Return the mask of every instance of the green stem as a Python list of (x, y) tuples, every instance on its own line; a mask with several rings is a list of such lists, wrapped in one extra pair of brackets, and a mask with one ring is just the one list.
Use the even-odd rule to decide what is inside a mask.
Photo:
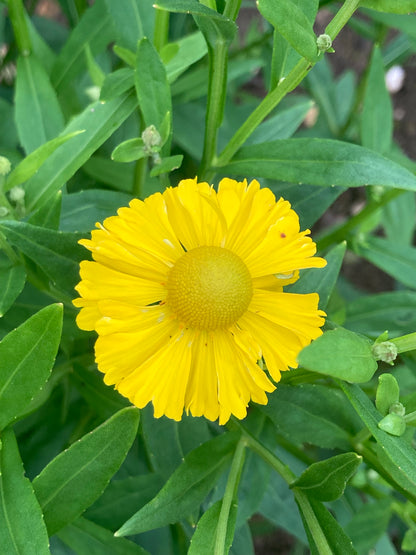
[(138, 198), (142, 198), (143, 189), (143, 185), (147, 175), (148, 158), (142, 158), (137, 160), (135, 165), (134, 176), (134, 180), (132, 190), (133, 195)]
[(27, 56), (31, 53), (32, 47), (28, 27), (26, 23), (24, 6), (22, 0), (8, 0), (8, 6), (9, 16), (13, 29), (16, 41), (19, 51), (22, 56)]
[(332, 41), (334, 40), (341, 30), (348, 22), (352, 15), (359, 6), (360, 0), (345, 0), (343, 4), (340, 9), (335, 16), (328, 25), (325, 30), (325, 34), (327, 34), (331, 37)]
[(229, 474), (219, 516), (215, 542), (214, 555), (223, 555), (227, 553), (226, 540), (229, 517), (232, 504), (235, 502), (239, 483), (244, 463), (246, 442), (243, 435), (237, 446)]
[(154, 35), (153, 42), (156, 50), (160, 53), (163, 47), (167, 44), (168, 40), (169, 30), (169, 18), (170, 14), (169, 11), (162, 10), (160, 9), (156, 9), (154, 31)]
[(381, 199), (370, 201), (359, 213), (348, 220), (340, 226), (326, 234), (320, 239), (317, 242), (317, 247), (318, 251), (322, 251), (334, 243), (338, 243), (346, 239), (346, 234), (362, 223), (381, 207), (389, 203), (390, 201), (404, 193), (405, 191), (397, 189), (386, 192)]
[(401, 353), (414, 350), (416, 349), (416, 332), (415, 332), (393, 339), (389, 339), (389, 342), (394, 343), (397, 348), (397, 353)]
[(209, 46), (209, 75), (208, 96), (205, 127), (204, 146), (201, 164), (200, 175), (203, 176), (212, 165), (216, 155), (218, 130), (222, 120), (225, 101), (228, 52), (228, 43), (224, 41), (218, 41), (213, 48)]
[(293, 492), (296, 500), (305, 520), (306, 521), (311, 532), (316, 546), (320, 555), (333, 555), (333, 551), (327, 541), (324, 531), (323, 531), (314, 511), (306, 494), (302, 491), (296, 488), (293, 488)]
[(227, 0), (226, 3), (223, 14), (226, 17), (234, 21), (235, 21), (238, 15), (240, 9), (241, 3), (242, 0)]
[(412, 423), (416, 422), (416, 411), (412, 411), (404, 416), (404, 420), (405, 420), (407, 424), (414, 424)]

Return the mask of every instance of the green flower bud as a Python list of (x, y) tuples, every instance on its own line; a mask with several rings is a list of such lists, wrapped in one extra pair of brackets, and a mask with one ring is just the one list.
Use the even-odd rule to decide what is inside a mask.
[(24, 201), (25, 193), (24, 189), (22, 187), (16, 186), (11, 189), (9, 193), (9, 197), (12, 202), (17, 203), (15, 204), (21, 203)]
[(326, 52), (331, 49), (332, 45), (332, 40), (330, 36), (326, 34), (322, 34), (317, 37), (317, 46), (319, 51), (322, 52)]
[(11, 164), (9, 160), (5, 157), (4, 156), (0, 156), (0, 176), (4, 176), (8, 174), (11, 170)]
[(403, 417), (393, 413), (387, 415), (378, 423), (378, 427), (382, 430), (394, 436), (398, 437), (403, 435), (406, 429), (406, 425), (405, 421)]
[(162, 142), (161, 137), (158, 131), (154, 125), (150, 125), (142, 132), (141, 137), (144, 143), (145, 149), (150, 153), (157, 150), (153, 147), (160, 147)]
[(4, 218), (5, 217), (9, 214), (9, 210), (4, 206), (0, 206), (0, 218)]
[(385, 341), (380, 343), (375, 343), (372, 348), (372, 352), (375, 358), (384, 362), (391, 363), (396, 359), (398, 353), (397, 348), (395, 344), (389, 341)]
[(405, 408), (402, 403), (398, 402), (394, 402), (389, 408), (389, 413), (391, 414), (395, 414), (402, 417), (405, 416), (405, 412), (406, 412)]

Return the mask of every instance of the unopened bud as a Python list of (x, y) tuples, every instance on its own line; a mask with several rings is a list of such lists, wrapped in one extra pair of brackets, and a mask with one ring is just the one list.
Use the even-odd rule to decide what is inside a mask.
[(141, 137), (144, 143), (144, 147), (149, 151), (152, 151), (154, 147), (158, 147), (161, 146), (161, 137), (158, 131), (154, 125), (150, 125), (142, 132)]
[(332, 45), (332, 40), (330, 36), (326, 34), (322, 34), (317, 37), (317, 41), (316, 41), (318, 49), (321, 52), (325, 52), (331, 49)]
[(379, 421), (378, 426), (380, 429), (394, 436), (398, 437), (403, 435), (406, 429), (406, 423), (403, 417), (393, 413), (389, 413), (391, 414), (386, 415), (383, 419)]
[(372, 352), (375, 358), (384, 362), (391, 363), (397, 358), (398, 353), (397, 348), (395, 344), (389, 341), (385, 341), (380, 343), (375, 343), (372, 348)]
[(9, 197), (12, 202), (17, 203), (15, 204), (21, 203), (24, 201), (25, 193), (24, 189), (22, 187), (16, 186), (11, 189), (9, 193)]
[(389, 414), (394, 414), (402, 417), (405, 416), (405, 412), (406, 412), (405, 408), (402, 403), (398, 402), (394, 402), (389, 408)]
[(1, 156), (0, 157), (0, 176), (4, 176), (8, 174), (11, 170), (11, 164), (7, 157)]

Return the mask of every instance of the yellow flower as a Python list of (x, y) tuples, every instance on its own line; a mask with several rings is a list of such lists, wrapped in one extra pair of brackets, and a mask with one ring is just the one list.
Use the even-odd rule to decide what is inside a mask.
[[(112, 385), (140, 409), (152, 401), (155, 415), (180, 420), (184, 411), (224, 423), (233, 415), (241, 419), (245, 417), (249, 400), (266, 405), (267, 393), (276, 389), (269, 377), (278, 383), (281, 371), (297, 367), (296, 358), (300, 350), (321, 334), (325, 313), (318, 309), (318, 294), (294, 294), (283, 292), (283, 286), (298, 280), (299, 269), (325, 266), (325, 260), (314, 256), (316, 247), (306, 231), (300, 232), (298, 217), (286, 200), (277, 200), (269, 189), (260, 187), (258, 182), (239, 182), (226, 178), (221, 181), (217, 192), (209, 184), (190, 179), (181, 181), (177, 187), (152, 195), (143, 202), (136, 199), (93, 231), (91, 239), (79, 241), (92, 252), (94, 261), (82, 261), (80, 271), (81, 281), (76, 288), (80, 296), (73, 303), (81, 309), (77, 319), (78, 327), (98, 332), (95, 350), (97, 363), (106, 384)], [(268, 375), (257, 363), (262, 359), (267, 364)]]

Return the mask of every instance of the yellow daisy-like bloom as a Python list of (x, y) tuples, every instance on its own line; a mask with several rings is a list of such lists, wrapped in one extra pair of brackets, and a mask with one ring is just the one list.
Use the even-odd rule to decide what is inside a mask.
[(152, 401), (155, 417), (165, 416), (180, 421), (184, 411), (224, 423), (233, 415), (241, 419), (245, 417), (249, 400), (266, 405), (267, 394), (276, 388), (257, 361), (264, 358), (270, 377), (278, 383), (281, 372), (297, 366), (296, 358), (300, 350), (321, 334), (325, 313), (318, 309), (318, 294), (294, 294), (283, 292), (283, 286), (298, 280), (299, 269), (325, 266), (326, 260), (314, 256), (316, 247), (306, 231), (300, 232), (299, 219), (287, 200), (276, 200), (272, 192), (253, 180), (249, 185), (226, 178), (221, 181), (217, 192), (206, 183), (198, 183), (196, 179), (182, 180), (177, 187), (150, 196), (145, 201), (133, 200), (129, 206), (119, 209), (117, 216), (107, 218), (92, 234), (91, 239), (79, 242), (92, 252), (93, 261), (82, 261), (80, 269), (81, 281), (76, 288), (80, 296), (73, 303), (82, 309), (77, 318), (78, 327), (98, 332), (95, 350), (97, 363), (106, 384), (112, 385), (140, 409)]

